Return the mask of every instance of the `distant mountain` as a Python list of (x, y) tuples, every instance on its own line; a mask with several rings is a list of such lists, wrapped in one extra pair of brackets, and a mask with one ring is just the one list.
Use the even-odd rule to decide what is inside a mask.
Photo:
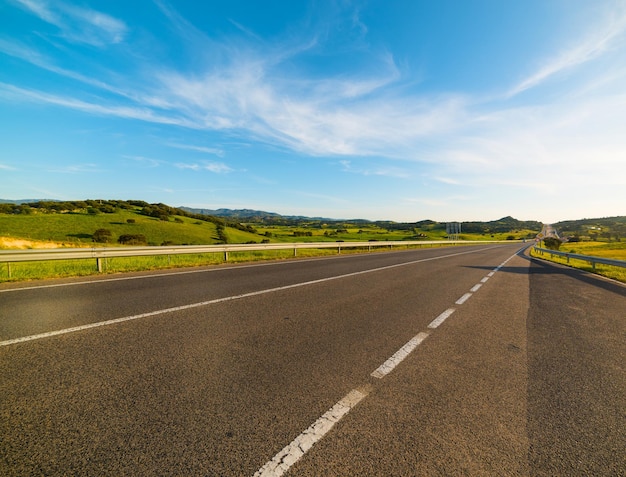
[(277, 213), (251, 209), (229, 209), (225, 208), (215, 209), (191, 208), (187, 207), (179, 207), (180, 209), (191, 213), (236, 219), (246, 221), (281, 220), (279, 219), (294, 220), (304, 220), (327, 221), (332, 222), (339, 221), (338, 219), (334, 219), (319, 217), (295, 216), (285, 216)]

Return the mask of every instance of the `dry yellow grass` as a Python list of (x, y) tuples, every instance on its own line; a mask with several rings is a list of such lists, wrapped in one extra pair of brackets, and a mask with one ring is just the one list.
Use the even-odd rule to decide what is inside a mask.
[[(66, 247), (67, 244), (50, 241), (42, 241), (0, 236), (0, 249), (12, 250), (29, 249), (51, 249), (55, 248)], [(75, 244), (71, 245), (75, 247)]]

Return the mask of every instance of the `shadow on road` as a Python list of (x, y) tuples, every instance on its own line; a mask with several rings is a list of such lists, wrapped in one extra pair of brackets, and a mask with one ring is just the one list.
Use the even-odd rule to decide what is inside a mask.
[[(559, 275), (565, 277), (576, 279), (589, 285), (603, 289), (617, 294), (621, 296), (626, 296), (626, 285), (619, 282), (609, 280), (586, 271), (547, 261), (530, 257), (525, 254), (520, 254), (519, 257), (530, 262), (528, 267), (524, 266), (504, 266), (498, 271), (506, 273), (540, 275)], [(491, 267), (481, 267), (467, 267), (472, 268), (490, 270), (494, 269)]]

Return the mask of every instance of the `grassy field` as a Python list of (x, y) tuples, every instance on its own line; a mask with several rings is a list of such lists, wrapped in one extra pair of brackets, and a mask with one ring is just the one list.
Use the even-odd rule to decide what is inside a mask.
[[(321, 226), (304, 227), (278, 226), (260, 226), (254, 225), (260, 235), (267, 237), (273, 242), (302, 242), (345, 241), (382, 241), (389, 240), (393, 241), (412, 240), (447, 240), (445, 229), (429, 227), (406, 230), (389, 230), (372, 225), (357, 227), (343, 227), (337, 228), (336, 224), (326, 225), (322, 224)], [(519, 240), (530, 236), (534, 236), (535, 232), (528, 230), (522, 230), (513, 232), (489, 234), (461, 234), (459, 240), (503, 240), (512, 239)]]
[[(565, 243), (561, 245), (560, 252), (579, 254), (626, 261), (626, 242), (597, 242), (581, 242)], [(616, 267), (599, 264), (594, 268), (589, 262), (572, 258), (568, 261), (566, 257), (552, 256), (548, 254), (538, 254), (531, 249), (531, 255), (542, 259), (551, 261), (580, 269), (626, 283), (626, 268)]]
[[(208, 245), (222, 243), (225, 237), (228, 243), (295, 242), (350, 242), (422, 240), (446, 240), (445, 228), (439, 224), (426, 226), (422, 228), (386, 229), (374, 224), (363, 224), (358, 227), (349, 224), (333, 223), (328, 224), (316, 223), (294, 226), (265, 226), (253, 223), (248, 231), (225, 225), (221, 236), (216, 223), (189, 217), (174, 215), (165, 220), (140, 214), (141, 207), (127, 209), (117, 208), (111, 213), (90, 213), (86, 210), (60, 213), (44, 213), (37, 211), (27, 214), (0, 214), (0, 249), (75, 247), (120, 247), (116, 239), (125, 234), (145, 236), (148, 245)], [(96, 273), (94, 260), (70, 260), (66, 261), (30, 262), (0, 264), (0, 281), (8, 281), (88, 275)], [(210, 265), (224, 263), (223, 254), (204, 254), (200, 255), (174, 255), (170, 256), (109, 258), (103, 262), (103, 273), (112, 273), (167, 268)], [(229, 254), (229, 262), (281, 259), (293, 258), (293, 250), (266, 252), (241, 252)], [(532, 235), (533, 231), (522, 230), (509, 233), (485, 234), (461, 234), (460, 240), (496, 240), (519, 239)], [(97, 243), (93, 241), (93, 233), (99, 229), (107, 229), (112, 233), (109, 243)], [(309, 250), (298, 250), (298, 257), (317, 255), (337, 254), (336, 250), (329, 249)], [(342, 253), (365, 252), (345, 248)]]

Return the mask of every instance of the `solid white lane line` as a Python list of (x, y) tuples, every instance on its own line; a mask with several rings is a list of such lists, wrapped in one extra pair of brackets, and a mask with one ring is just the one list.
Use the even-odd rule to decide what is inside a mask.
[(71, 333), (114, 324), (185, 310), (210, 305), (227, 301), (240, 299), (294, 288), (316, 284), (325, 282), (399, 267), (456, 256), (476, 252), (474, 250), (441, 256), (433, 257), (407, 262), (335, 276), (304, 282), (226, 297), (195, 303), (124, 317), (58, 330), (27, 336), (1, 341), (0, 346), (5, 346)]
[(294, 440), (277, 454), (254, 474), (255, 477), (280, 477), (311, 448), (316, 443), (342, 418), (368, 394), (369, 390), (359, 390), (355, 389), (350, 392), (330, 409)]
[(402, 361), (422, 342), (430, 335), (426, 332), (421, 332), (408, 342), (390, 358), (372, 373), (370, 375), (378, 379), (382, 378), (389, 373)]
[[(63, 287), (100, 284), (102, 283), (165, 277), (180, 275), (200, 273), (208, 273), (246, 268), (251, 268), (288, 265), (295, 263), (293, 260), (286, 262), (256, 263), (234, 266), (236, 267), (222, 268), (217, 266), (213, 268), (203, 269), (193, 269), (180, 271), (156, 273), (144, 275), (128, 276), (98, 279), (79, 282), (70, 282), (28, 286), (16, 288), (0, 289), (0, 293), (4, 293), (24, 291), (39, 289)], [(475, 253), (484, 249), (480, 249), (457, 253), (399, 264), (397, 266), (407, 265), (424, 261), (434, 260), (441, 258), (451, 257), (468, 253)], [(306, 261), (314, 261), (329, 260), (332, 258), (326, 257), (320, 257), (318, 258), (310, 258)], [(498, 246), (486, 248), (488, 249), (493, 248)]]
[(466, 293), (462, 296), (454, 303), (460, 305), (466, 302), (472, 295), (472, 293)]
[(455, 309), (453, 308), (449, 308), (432, 321), (428, 326), (428, 328), (434, 329), (441, 325), (446, 319), (454, 313)]

